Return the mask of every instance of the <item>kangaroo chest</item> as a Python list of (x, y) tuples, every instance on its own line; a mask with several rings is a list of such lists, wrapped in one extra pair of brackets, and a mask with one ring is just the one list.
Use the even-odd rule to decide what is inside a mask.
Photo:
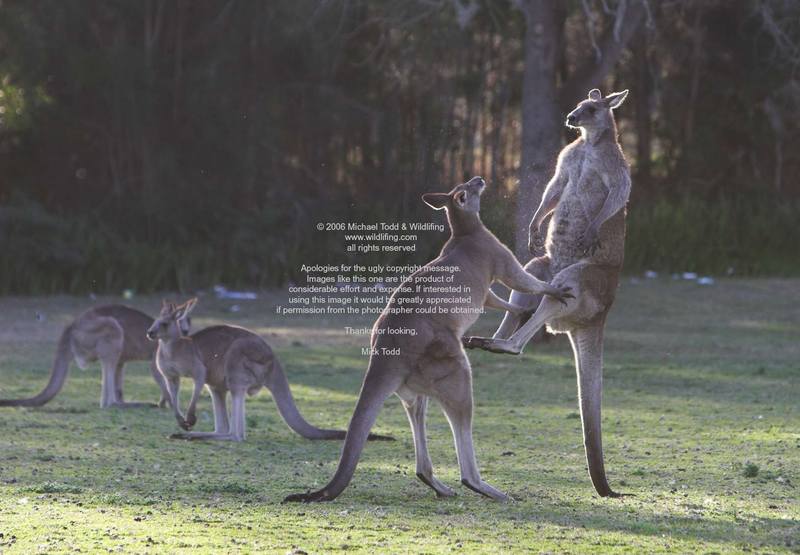
[(567, 170), (568, 180), (558, 204), (555, 209), (548, 230), (546, 248), (556, 267), (555, 272), (583, 258), (583, 251), (578, 246), (578, 240), (600, 211), (608, 194), (608, 190), (602, 179), (600, 165), (590, 153), (582, 152), (577, 154)]
[(192, 365), (187, 363), (187, 361), (179, 361), (168, 356), (161, 352), (159, 352), (157, 359), (158, 368), (166, 377), (190, 377), (192, 373)]
[(196, 358), (192, 344), (188, 341), (179, 340), (173, 344), (164, 344), (158, 348), (156, 361), (159, 369), (166, 377), (192, 377), (194, 368), (196, 362)]

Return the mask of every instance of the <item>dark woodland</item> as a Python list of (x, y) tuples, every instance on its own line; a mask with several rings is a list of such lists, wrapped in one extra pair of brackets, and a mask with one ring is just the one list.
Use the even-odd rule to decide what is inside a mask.
[[(698, 272), (714, 275), (800, 275), (800, 148), (800, 3), (787, 0), (692, 1), (590, 0), (226, 1), (150, 0), (4, 0), (0, 2), (0, 294), (76, 293), (192, 289), (222, 283), (232, 286), (271, 287), (298, 279), (299, 264), (341, 260), (340, 237), (315, 231), (316, 222), (430, 221), (436, 217), (418, 199), (424, 191), (443, 191), (476, 174), (490, 182), (483, 213), (488, 226), (525, 258), (528, 223), (561, 147), (576, 134), (563, 126), (564, 116), (591, 88), (632, 91), (616, 116), (633, 177), (625, 271)], [(420, 245), (411, 262), (424, 263), (442, 247), (439, 240)]]

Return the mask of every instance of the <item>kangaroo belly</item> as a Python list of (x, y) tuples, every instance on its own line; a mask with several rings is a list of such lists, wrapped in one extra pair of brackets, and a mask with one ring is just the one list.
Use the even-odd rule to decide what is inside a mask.
[(592, 222), (595, 214), (599, 212), (602, 206), (603, 198), (599, 192), (595, 195), (589, 195), (588, 199), (580, 199), (575, 195), (562, 199), (555, 211), (548, 230), (546, 249), (551, 258), (552, 271), (556, 273), (577, 262), (585, 260), (606, 266), (620, 267), (623, 262), (625, 226), (625, 209), (622, 210), (602, 224), (598, 232), (599, 246), (589, 255), (579, 243), (580, 238)]
[(588, 216), (578, 199), (574, 198), (563, 198), (557, 207), (549, 225), (546, 244), (546, 249), (551, 259), (551, 266), (553, 273), (557, 273), (564, 268), (584, 258), (584, 251), (579, 245), (579, 239), (590, 223)]

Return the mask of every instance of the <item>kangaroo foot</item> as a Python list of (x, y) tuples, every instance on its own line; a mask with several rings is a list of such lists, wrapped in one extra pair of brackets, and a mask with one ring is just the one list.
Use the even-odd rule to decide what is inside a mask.
[(283, 501), (284, 503), (291, 502), (300, 502), (304, 503), (317, 502), (323, 502), (332, 501), (335, 497), (331, 497), (325, 490), (320, 490), (315, 492), (311, 492), (304, 494), (293, 494), (285, 497)]
[(457, 494), (450, 488), (431, 475), (432, 476), (427, 476), (419, 471), (416, 475), (421, 481), (435, 491), (437, 497), (451, 497)]
[(465, 348), (470, 349), (481, 349), (495, 353), (519, 355), (522, 351), (522, 349), (517, 347), (507, 340), (479, 337), (473, 337), (475, 336), (462, 338), (462, 342)]
[(465, 478), (462, 479), (462, 484), (474, 491), (482, 495), (501, 502), (505, 502), (512, 501), (510, 497), (502, 492), (494, 488), (485, 482), (481, 481), (475, 485)]

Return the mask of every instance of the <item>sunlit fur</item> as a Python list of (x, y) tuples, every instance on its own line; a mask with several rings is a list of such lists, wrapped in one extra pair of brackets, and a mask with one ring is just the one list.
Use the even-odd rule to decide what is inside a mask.
[(563, 149), (558, 158), (555, 174), (548, 184), (530, 226), (530, 246), (536, 245), (535, 238), (547, 217), (551, 215), (545, 244), (546, 254), (529, 262), (525, 269), (542, 280), (550, 280), (553, 285), (571, 287), (576, 298), (563, 304), (548, 298), (537, 298), (514, 291), (508, 301), (517, 305), (537, 307), (526, 316), (508, 312), (493, 338), (468, 338), (467, 345), (495, 352), (519, 354), (531, 338), (546, 324), (551, 331), (567, 333), (572, 344), (578, 373), (579, 394), (585, 444), (590, 476), (597, 492), (602, 496), (617, 496), (608, 484), (604, 469), (600, 423), (600, 408), (602, 392), (602, 353), (604, 324), (615, 297), (624, 255), (625, 223), (625, 208), (631, 189), (629, 170), (617, 138), (617, 131), (612, 111), (626, 98), (627, 90), (604, 97), (595, 89), (568, 115), (567, 125), (580, 129), (581, 137)]

